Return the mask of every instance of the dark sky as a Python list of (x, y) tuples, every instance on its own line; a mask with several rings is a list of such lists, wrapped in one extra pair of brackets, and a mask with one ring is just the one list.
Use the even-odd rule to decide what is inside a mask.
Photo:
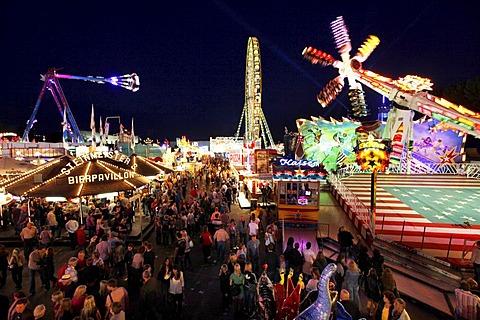
[[(140, 78), (140, 90), (135, 93), (116, 87), (74, 80), (60, 80), (66, 97), (80, 129), (88, 130), (91, 104), (94, 103), (97, 125), (99, 116), (120, 116), (126, 128), (130, 128), (131, 118), (135, 117), (135, 133), (143, 138), (173, 138), (185, 135), (193, 140), (217, 136), (231, 136), (236, 132), (244, 102), (245, 62), (248, 36), (259, 37), (261, 52), (263, 89), (262, 106), (275, 140), (282, 136), (285, 126), (295, 131), (295, 119), (313, 116), (338, 117), (345, 114), (346, 89), (338, 101), (325, 110), (316, 102), (316, 94), (336, 73), (336, 69), (315, 67), (301, 57), (303, 48), (310, 45), (328, 52), (338, 59), (328, 24), (342, 14), (350, 31), (354, 55), (361, 43), (371, 34), (378, 36), (382, 42), (364, 64), (365, 68), (392, 78), (413, 74), (431, 78), (434, 84), (441, 87), (480, 77), (480, 25), (477, 11), (466, 5), (453, 5), (452, 1), (418, 1), (414, 2), (370, 1), (347, 2), (333, 1), (269, 1), (263, 0), (219, 1), (207, 0), (202, 1), (64, 1), (60, 4), (49, 1), (2, 1), (0, 8), (0, 33), (3, 79), (0, 94), (0, 131), (11, 129), (22, 135), (24, 126), (31, 114), (42, 85), (38, 75), (53, 67), (64, 68), (58, 73), (82, 76), (110, 76), (136, 72)], [(43, 134), (61, 130), (61, 117), (48, 93), (40, 106), (36, 131)], [(380, 96), (369, 92), (368, 103), (372, 108), (380, 103)], [(118, 132), (118, 126), (112, 122), (111, 131)]]

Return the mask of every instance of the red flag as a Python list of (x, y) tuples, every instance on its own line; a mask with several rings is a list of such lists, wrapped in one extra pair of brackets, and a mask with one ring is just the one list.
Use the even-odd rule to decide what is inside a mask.
[(301, 286), (297, 285), (292, 294), (287, 298), (291, 301), (289, 301), (289, 305), (290, 305), (288, 310), (286, 310), (287, 312), (286, 316), (288, 320), (292, 320), (297, 316), (300, 303), (300, 298)]
[(281, 318), (281, 311), (283, 302), (285, 298), (284, 285), (280, 283), (276, 283), (274, 286), (275, 291), (276, 307), (277, 311), (275, 319), (282, 319)]
[(287, 290), (286, 295), (287, 297), (291, 295), (295, 288), (294, 284), (293, 283), (291, 275), (289, 273), (289, 275), (287, 279)]

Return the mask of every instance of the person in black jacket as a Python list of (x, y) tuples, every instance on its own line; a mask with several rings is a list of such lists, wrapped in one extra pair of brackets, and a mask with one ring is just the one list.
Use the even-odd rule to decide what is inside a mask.
[(150, 271), (147, 270), (143, 272), (142, 276), (144, 283), (142, 287), (140, 292), (139, 303), (139, 312), (141, 316), (140, 319), (152, 320), (161, 319), (161, 298), (160, 285), (157, 279), (152, 277)]
[(381, 286), (380, 282), (377, 276), (376, 270), (373, 268), (371, 268), (365, 280), (365, 292), (368, 300), (366, 306), (369, 317), (371, 318), (375, 315), (378, 305), (378, 303), (382, 297), (380, 288)]
[[(352, 318), (352, 320), (357, 320), (361, 318), (361, 314), (359, 308), (356, 303), (352, 300), (350, 300), (350, 295), (348, 290), (344, 289), (343, 288), (340, 292), (340, 301), (339, 301), (347, 312), (349, 313)], [(338, 307), (337, 310), (338, 312)]]
[(353, 242), (354, 238), (352, 234), (348, 231), (346, 229), (344, 226), (341, 226), (338, 231), (337, 238), (338, 241), (340, 246), (340, 253), (345, 253), (347, 260), (349, 257), (349, 253), (351, 256), (354, 243)]

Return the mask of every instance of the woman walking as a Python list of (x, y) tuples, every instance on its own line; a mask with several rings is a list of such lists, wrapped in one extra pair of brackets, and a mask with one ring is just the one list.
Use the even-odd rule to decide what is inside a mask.
[(240, 314), (243, 309), (244, 289), (245, 281), (245, 277), (241, 270), (240, 264), (236, 263), (234, 267), (234, 272), (230, 276), (230, 283), (232, 299), (234, 315), (234, 318), (240, 318), (241, 314)]
[(164, 307), (165, 306), (167, 305), (168, 295), (169, 291), (170, 279), (172, 275), (172, 266), (171, 261), (169, 257), (166, 257), (160, 268), (160, 269), (157, 275), (157, 279), (160, 283), (160, 295), (161, 303)]
[(220, 292), (221, 290), (222, 297), (221, 301), (223, 314), (226, 315), (229, 309), (230, 299), (230, 275), (228, 271), (228, 268), (226, 264), (222, 264), (219, 274), (220, 288)]
[(203, 230), (200, 235), (200, 241), (202, 245), (203, 256), (204, 264), (208, 263), (211, 256), (211, 248), (213, 243), (213, 239), (211, 234), (208, 229), (208, 225), (203, 225)]
[(360, 307), (359, 287), (359, 283), (361, 275), (360, 271), (356, 262), (352, 260), (348, 263), (348, 267), (346, 272), (345, 273), (345, 277), (346, 287), (350, 294), (351, 299), (353, 300), (358, 307)]
[(101, 315), (96, 305), (95, 300), (93, 295), (88, 295), (85, 299), (84, 303), (83, 308), (81, 311), (81, 315), (80, 315), (82, 320), (92, 319), (97, 320), (101, 320)]
[(23, 255), (19, 249), (15, 248), (12, 252), (10, 257), (8, 260), (8, 264), (10, 269), (12, 273), (12, 278), (16, 286), (15, 288), (18, 290), (22, 289), (22, 279), (23, 267), (25, 263), (25, 259)]
[(172, 314), (173, 314), (175, 319), (181, 319), (182, 306), (185, 293), (184, 288), (184, 280), (183, 273), (178, 265), (174, 265), (172, 271), (172, 277), (170, 278), (170, 282), (169, 291), (171, 298), (173, 306)]

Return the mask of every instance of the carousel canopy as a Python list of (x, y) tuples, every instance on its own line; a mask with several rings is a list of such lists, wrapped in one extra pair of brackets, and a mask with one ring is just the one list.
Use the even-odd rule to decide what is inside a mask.
[[(130, 159), (125, 155), (108, 152), (109, 153), (94, 153), (83, 155), (79, 157), (60, 160), (50, 166), (44, 165), (45, 172), (41, 170), (36, 170), (20, 177), (18, 183), (14, 182), (10, 184), (5, 184), (5, 189), (12, 194), (34, 197), (49, 197), (53, 196), (74, 197), (121, 191), (132, 190), (150, 183), (150, 180), (134, 171), (123, 167), (129, 164)], [(40, 180), (38, 175), (42, 175)], [(33, 178), (37, 175), (37, 179)]]
[(16, 175), (25, 173), (37, 167), (37, 166), (28, 162), (7, 157), (1, 157), (0, 160), (0, 175)]
[(157, 175), (160, 171), (164, 171), (165, 173), (169, 173), (174, 172), (174, 169), (165, 165), (161, 163), (152, 161), (147, 158), (142, 157), (135, 154), (130, 156), (130, 166), (132, 170), (142, 175), (147, 176), (153, 176)]
[[(152, 161), (147, 158), (140, 156), (136, 154), (132, 154), (129, 158), (131, 160), (127, 163), (126, 161), (121, 163), (120, 165), (122, 168), (131, 170), (141, 175), (146, 176), (155, 176), (162, 171), (169, 173), (174, 172), (174, 169), (168, 166), (161, 163)], [(115, 161), (111, 159), (107, 159), (105, 160), (112, 163)]]
[(35, 166), (34, 169), (27, 172), (22, 175), (13, 178), (3, 182), (0, 186), (6, 189), (6, 191), (19, 196), (24, 194), (28, 190), (35, 186), (56, 176), (61, 172), (61, 169), (65, 167), (74, 157), (68, 156), (63, 156), (45, 163), (39, 166)]

